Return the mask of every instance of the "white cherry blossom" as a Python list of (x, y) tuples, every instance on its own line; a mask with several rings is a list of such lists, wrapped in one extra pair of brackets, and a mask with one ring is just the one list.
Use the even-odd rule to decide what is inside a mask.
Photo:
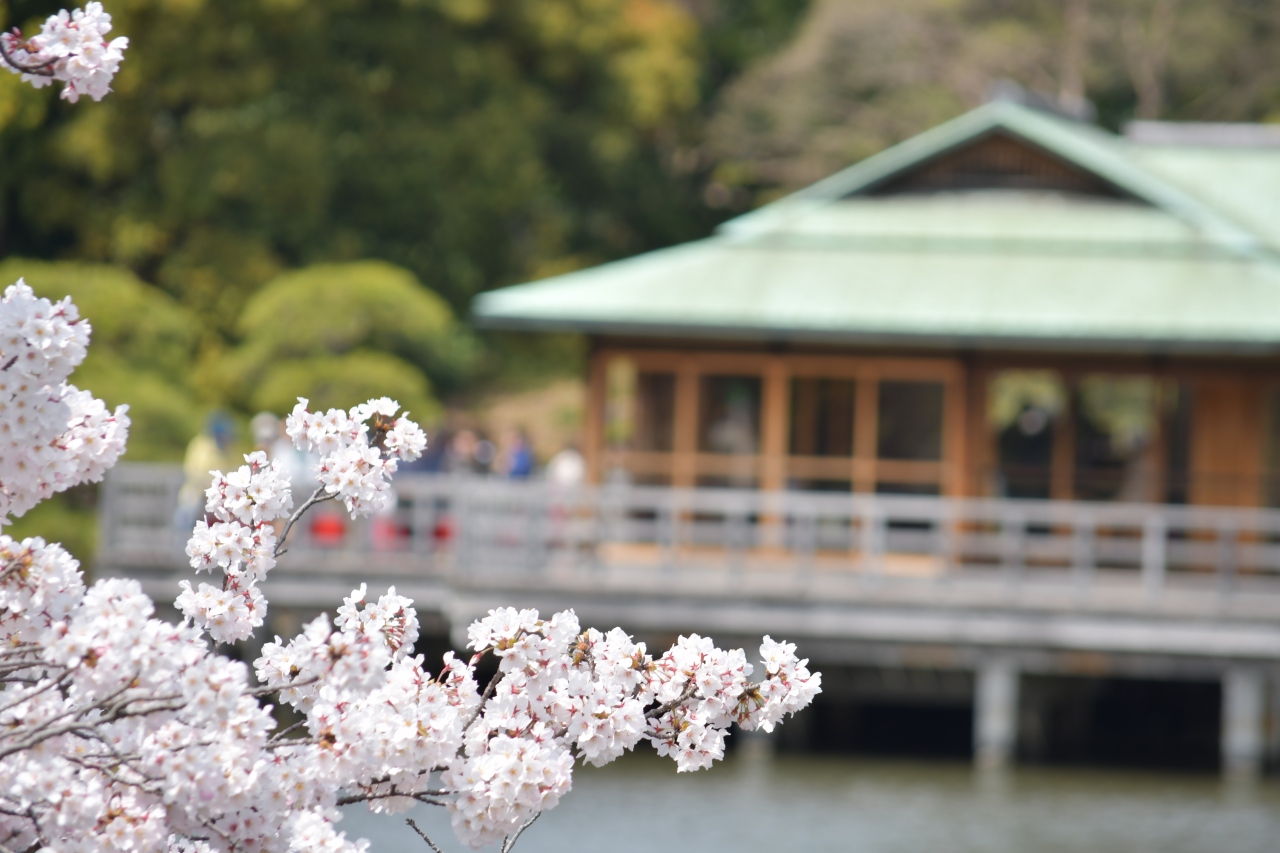
[(96, 1), (70, 12), (63, 10), (45, 20), (40, 33), (25, 41), (19, 31), (0, 34), (0, 58), (8, 69), (39, 89), (55, 81), (64, 83), (61, 98), (74, 102), (84, 94), (99, 102), (110, 90), (110, 84), (119, 67), (129, 43), (128, 38), (120, 37), (108, 40), (107, 35), (112, 30), (111, 15), (106, 13), (101, 3)]
[[(427, 438), (391, 399), (381, 398), (345, 411), (309, 412), (303, 399), (288, 420), (289, 433), (300, 448), (317, 453), (321, 486), (296, 509), (285, 470), (255, 452), (235, 471), (214, 473), (205, 510), (186, 548), (193, 570), (213, 573), (215, 583), (184, 583), (175, 604), (186, 618), (177, 626), (155, 618), (154, 606), (135, 580), (107, 579), (86, 587), (76, 562), (58, 544), (0, 536), (0, 781), (0, 845), (19, 850), (229, 853), (233, 851), (362, 853), (369, 845), (340, 831), (341, 805), (363, 802), (377, 812), (397, 813), (422, 802), (448, 809), (456, 837), (471, 846), (511, 841), (570, 790), (576, 763), (605, 764), (647, 740), (682, 771), (703, 769), (722, 757), (729, 726), (768, 729), (809, 703), (821, 685), (791, 644), (764, 639), (760, 682), (742, 650), (719, 650), (709, 638), (689, 634), (656, 658), (624, 632), (584, 629), (572, 610), (545, 617), (533, 609), (497, 608), (468, 628), (470, 659), (447, 654), (434, 671), (414, 649), (420, 626), (412, 601), (391, 589), (374, 599), (364, 584), (344, 600), (333, 620), (321, 614), (292, 639), (274, 638), (251, 667), (219, 654), (214, 644), (243, 640), (263, 625), (267, 602), (259, 585), (276, 564), (295, 521), (315, 502), (340, 499), (354, 517), (389, 502), (396, 462), (421, 454)], [(0, 300), (0, 426), (4, 517), (18, 514), (57, 489), (100, 476), (122, 451), (128, 420), (64, 382), (85, 351), (89, 331), (70, 303), (38, 300), (19, 282)], [(265, 698), (274, 695), (300, 722), (282, 730)], [(498, 671), (481, 689), (476, 670), (487, 655)]]

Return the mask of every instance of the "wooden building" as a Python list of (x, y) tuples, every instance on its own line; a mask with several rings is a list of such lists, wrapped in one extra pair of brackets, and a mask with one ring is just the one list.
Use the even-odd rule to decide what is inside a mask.
[(1276, 421), (1280, 358), (1280, 133), (1266, 126), (1136, 124), (1125, 136), (1011, 103), (992, 103), (906, 141), (795, 194), (724, 224), (712, 238), (484, 295), (476, 303), (477, 319), (492, 328), (581, 331), (592, 339), (585, 447), (593, 478), (657, 484), (1253, 506), (1280, 504), (1280, 429)]

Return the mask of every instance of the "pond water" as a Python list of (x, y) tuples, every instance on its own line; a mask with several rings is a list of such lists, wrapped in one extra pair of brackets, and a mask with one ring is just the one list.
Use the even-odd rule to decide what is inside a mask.
[[(573, 791), (523, 835), (514, 850), (524, 853), (607, 851), (614, 853), (742, 853), (746, 851), (804, 851), (808, 853), (1142, 853), (1270, 853), (1280, 850), (1280, 784), (1225, 781), (1210, 775), (1162, 775), (1117, 771), (1021, 768), (1002, 774), (979, 773), (964, 763), (894, 762), (795, 756), (733, 755), (710, 772), (676, 775), (672, 762), (639, 753), (604, 768), (577, 768)], [(430, 853), (399, 816), (372, 815), (353, 806), (339, 828), (372, 841), (372, 853)], [(451, 833), (445, 810), (423, 806), (409, 814), (446, 853), (466, 851)]]

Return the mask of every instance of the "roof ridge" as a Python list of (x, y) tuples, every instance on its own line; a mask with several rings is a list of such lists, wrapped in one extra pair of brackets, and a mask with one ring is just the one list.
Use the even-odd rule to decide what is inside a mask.
[(1128, 156), (1126, 140), (1093, 125), (1041, 112), (1007, 101), (991, 102), (923, 132), (783, 198), (722, 224), (717, 232), (729, 238), (744, 238), (779, 228), (807, 212), (877, 184), (911, 167), (995, 130), (1008, 131), (1088, 171), (1129, 194), (1200, 229), (1208, 239), (1233, 250), (1251, 254), (1264, 250), (1265, 238), (1165, 178), (1148, 170)]

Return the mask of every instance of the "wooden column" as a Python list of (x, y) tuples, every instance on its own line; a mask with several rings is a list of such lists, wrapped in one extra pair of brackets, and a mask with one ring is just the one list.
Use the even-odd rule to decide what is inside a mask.
[(1154, 417), (1154, 432), (1148, 446), (1144, 451), (1147, 456), (1146, 467), (1149, 472), (1148, 482), (1144, 484), (1144, 500), (1153, 503), (1164, 503), (1167, 498), (1170, 443), (1170, 425), (1171, 419), (1169, 402), (1173, 397), (1173, 382), (1157, 376), (1154, 380), (1157, 386)]
[(943, 440), (943, 480), (941, 484), (941, 494), (952, 497), (959, 497), (968, 494), (965, 473), (969, 466), (967, 457), (969, 444), (966, 438), (967, 424), (967, 387), (968, 369), (963, 367), (944, 385)]
[(1262, 495), (1260, 473), (1263, 469), (1264, 391), (1261, 383), (1252, 379), (1222, 376), (1202, 379), (1196, 382), (1193, 403), (1191, 438), (1191, 479), (1190, 502), (1198, 505), (1255, 506), (1261, 503)]
[(696, 456), (698, 448), (698, 419), (700, 375), (696, 361), (691, 357), (684, 357), (676, 369), (676, 380), (673, 424), (672, 485), (678, 487), (693, 487), (696, 483)]
[(858, 492), (874, 492), (876, 487), (876, 460), (878, 453), (878, 400), (879, 396), (878, 377), (872, 373), (858, 377), (856, 389), (854, 424), (854, 459), (852, 465), (853, 491)]
[(583, 453), (586, 464), (588, 483), (601, 483), (603, 475), (602, 457), (605, 440), (604, 432), (605, 426), (604, 419), (607, 389), (607, 355), (599, 351), (593, 351), (589, 358), (588, 382), (584, 420), (584, 442)]
[(1075, 412), (1077, 377), (1072, 374), (1064, 374), (1065, 400), (1063, 408), (1052, 424), (1052, 442), (1050, 466), (1050, 498), (1056, 500), (1072, 500), (1074, 496), (1074, 486), (1076, 445)]
[(991, 370), (984, 366), (973, 366), (967, 371), (966, 384), (967, 410), (966, 414), (968, 451), (965, 474), (965, 494), (969, 496), (991, 496), (992, 473), (995, 466), (995, 436), (988, 423), (988, 399)]
[(762, 463), (760, 473), (761, 489), (769, 491), (780, 491), (786, 488), (787, 471), (786, 467), (788, 444), (790, 377), (786, 364), (781, 358), (773, 358), (767, 363), (762, 379), (761, 444), (760, 450)]

